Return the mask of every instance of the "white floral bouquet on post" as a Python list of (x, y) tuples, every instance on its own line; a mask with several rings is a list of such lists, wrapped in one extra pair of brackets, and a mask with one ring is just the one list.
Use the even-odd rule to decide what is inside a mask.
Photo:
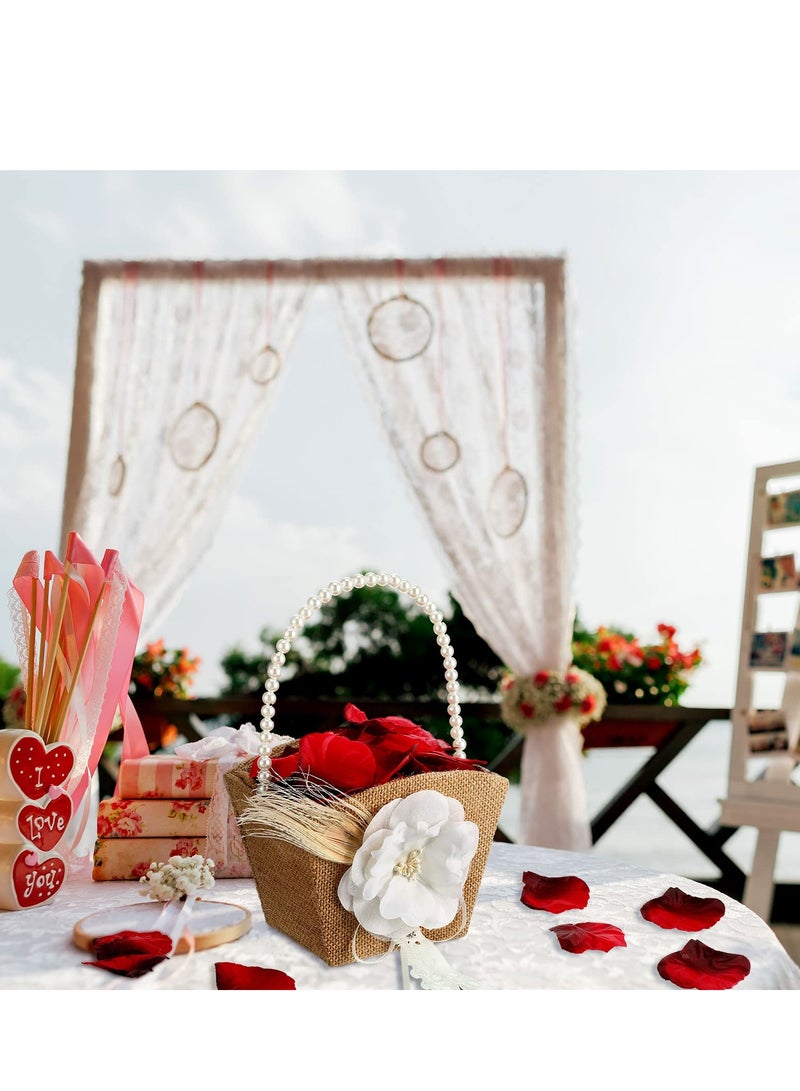
[(528, 675), (518, 675), (508, 672), (500, 683), (501, 713), (504, 723), (522, 736), (556, 717), (571, 716), (581, 726), (601, 718), (606, 706), (606, 693), (601, 683), (589, 673), (571, 666), (566, 672), (541, 671)]

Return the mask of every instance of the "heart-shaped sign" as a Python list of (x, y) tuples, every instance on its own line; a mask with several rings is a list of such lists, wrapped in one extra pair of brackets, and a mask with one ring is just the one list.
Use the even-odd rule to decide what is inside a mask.
[(14, 783), (27, 798), (37, 800), (45, 796), (51, 786), (57, 787), (63, 784), (71, 772), (74, 764), (74, 753), (71, 747), (65, 744), (54, 744), (47, 747), (38, 736), (31, 734), (20, 737), (12, 746), (8, 756), (8, 771)]
[(17, 817), (17, 827), (23, 839), (30, 842), (43, 852), (48, 852), (55, 847), (64, 835), (72, 815), (72, 804), (70, 796), (65, 792), (50, 799), (45, 806), (29, 804), (22, 807)]
[(43, 903), (51, 898), (57, 893), (64, 881), (66, 874), (66, 865), (59, 856), (53, 855), (41, 860), (35, 851), (25, 850), (19, 854), (13, 864), (12, 875), (13, 891), (20, 908), (27, 908)]

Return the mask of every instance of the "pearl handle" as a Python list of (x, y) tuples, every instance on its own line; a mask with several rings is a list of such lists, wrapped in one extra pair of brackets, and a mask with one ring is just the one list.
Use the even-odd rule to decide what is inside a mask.
[(307, 603), (290, 620), (289, 624), (278, 641), (267, 672), (260, 719), (261, 739), (258, 758), (257, 789), (262, 794), (267, 791), (270, 778), (272, 733), (274, 724), (276, 696), (281, 672), (288, 652), (308, 621), (325, 605), (336, 597), (347, 596), (355, 589), (378, 587), (388, 587), (412, 598), (430, 620), (442, 655), (447, 695), (450, 730), (456, 757), (464, 758), (466, 750), (458, 694), (458, 678), (455, 660), (443, 616), (432, 601), (416, 586), (394, 574), (368, 572), (332, 582), (308, 599)]

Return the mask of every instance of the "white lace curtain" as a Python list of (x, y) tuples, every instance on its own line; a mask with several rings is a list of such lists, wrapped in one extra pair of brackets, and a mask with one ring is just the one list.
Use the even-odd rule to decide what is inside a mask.
[[(452, 591), (477, 631), (514, 673), (567, 669), (571, 659), (576, 543), (575, 455), (573, 378), (567, 349), (563, 261), (496, 260), (487, 262), (397, 264), (392, 275), (338, 280), (335, 289), (346, 334), (392, 448), (453, 573)], [(577, 723), (560, 718), (532, 729), (522, 748), (521, 840), (555, 848), (587, 849), (591, 843)]]
[[(246, 451), (271, 406), (273, 379), (292, 345), (312, 284), (332, 284), (346, 335), (394, 452), (453, 574), (452, 591), (480, 634), (512, 671), (564, 670), (570, 661), (576, 540), (574, 401), (565, 309), (565, 265), (560, 258), (415, 261), (87, 264), (84, 275), (72, 431), (62, 531), (76, 530), (96, 551), (113, 542), (145, 596), (147, 622), (151, 628), (180, 594), (198, 558), (211, 542)], [(577, 725), (555, 721), (528, 736), (523, 750), (521, 840), (557, 848), (585, 849), (590, 843)]]
[(92, 549), (101, 551), (112, 542), (124, 558), (126, 568), (145, 596), (145, 616), (149, 629), (158, 624), (181, 594), (198, 560), (210, 544), (247, 453), (272, 403), (274, 382), (296, 334), (308, 293), (308, 279), (302, 276), (278, 282), (272, 266), (261, 262), (259, 271), (220, 276), (202, 263), (148, 266), (135, 263), (99, 266), (87, 262), (84, 275), (70, 447), (61, 537), (76, 529)]

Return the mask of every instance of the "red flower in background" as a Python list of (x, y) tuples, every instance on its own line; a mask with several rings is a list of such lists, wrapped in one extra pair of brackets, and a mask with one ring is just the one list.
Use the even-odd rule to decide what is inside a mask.
[(545, 671), (539, 671), (534, 677), (534, 684), (538, 687), (542, 687), (548, 683), (549, 679), (549, 672)]

